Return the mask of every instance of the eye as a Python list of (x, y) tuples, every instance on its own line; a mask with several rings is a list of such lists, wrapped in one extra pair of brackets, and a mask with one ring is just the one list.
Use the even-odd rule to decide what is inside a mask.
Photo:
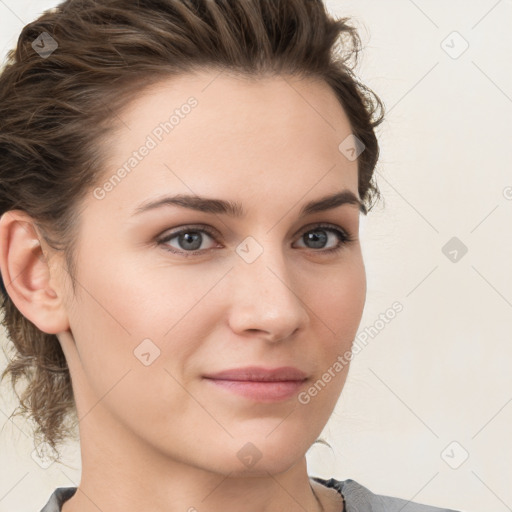
[[(177, 231), (173, 232), (158, 240), (157, 243), (164, 246), (164, 249), (181, 256), (188, 257), (204, 253), (215, 247), (214, 245), (204, 248), (203, 244), (207, 239), (214, 240), (218, 235), (207, 226), (200, 225), (198, 226), (186, 226)], [(322, 224), (314, 226), (306, 231), (299, 240), (309, 245), (304, 248), (311, 249), (320, 254), (327, 254), (334, 253), (341, 250), (347, 244), (355, 240), (347, 232), (336, 226), (328, 224)], [(331, 247), (325, 248), (330, 243)]]
[[(199, 253), (209, 250), (207, 248), (202, 247), (204, 240), (204, 236), (213, 240), (215, 233), (205, 226), (188, 226), (169, 234), (157, 242), (161, 245), (164, 245), (164, 248), (172, 253), (181, 254), (187, 257)], [(167, 244), (176, 238), (175, 242), (178, 246), (169, 245)]]
[[(354, 240), (347, 232), (335, 226), (328, 224), (321, 224), (315, 226), (304, 233), (299, 240), (311, 245), (305, 247), (311, 249), (323, 249), (320, 251), (315, 251), (322, 253), (335, 253)], [(334, 242), (334, 245), (326, 249), (324, 247), (330, 243)]]

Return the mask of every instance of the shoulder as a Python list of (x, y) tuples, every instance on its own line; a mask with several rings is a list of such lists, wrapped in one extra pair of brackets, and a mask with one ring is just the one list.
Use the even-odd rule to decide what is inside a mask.
[(332, 487), (342, 494), (345, 502), (346, 512), (463, 512), (450, 509), (437, 507), (410, 501), (405, 499), (382, 495), (375, 494), (365, 487), (357, 482), (351, 479), (340, 481), (333, 478), (327, 480), (317, 477), (312, 477), (312, 479), (328, 487)]
[(40, 512), (60, 512), (62, 507), (63, 503), (72, 497), (75, 493), (77, 489), (76, 487), (59, 487), (53, 492), (45, 506), (41, 510)]

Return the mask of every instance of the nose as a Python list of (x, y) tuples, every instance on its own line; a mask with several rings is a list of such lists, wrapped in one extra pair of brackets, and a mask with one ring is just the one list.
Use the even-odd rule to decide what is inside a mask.
[(309, 321), (308, 309), (297, 289), (298, 276), (291, 275), (291, 271), (279, 249), (271, 250), (265, 248), (262, 254), (251, 264), (242, 259), (238, 259), (233, 270), (230, 274), (231, 284), (231, 307), (229, 315), (229, 325), (234, 332), (242, 336), (251, 335), (271, 342), (287, 339), (298, 331), (305, 328)]

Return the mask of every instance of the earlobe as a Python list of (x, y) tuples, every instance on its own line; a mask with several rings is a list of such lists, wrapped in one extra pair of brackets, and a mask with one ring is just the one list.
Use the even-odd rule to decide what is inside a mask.
[(42, 249), (42, 239), (33, 220), (26, 212), (19, 210), (10, 210), (2, 215), (0, 219), (0, 269), (6, 290), (18, 310), (40, 330), (49, 334), (55, 334), (69, 328), (68, 318), (64, 307), (61, 295), (55, 287), (55, 276), (51, 275), (48, 264)]

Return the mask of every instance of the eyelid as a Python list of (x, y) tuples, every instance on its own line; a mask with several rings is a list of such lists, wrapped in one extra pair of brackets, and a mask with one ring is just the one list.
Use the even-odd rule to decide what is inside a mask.
[(345, 228), (339, 225), (333, 223), (327, 222), (317, 221), (319, 222), (314, 222), (306, 225), (300, 228), (294, 235), (294, 237), (302, 233), (302, 234), (306, 232), (311, 231), (315, 229), (326, 228), (340, 231), (349, 238), (350, 232)]
[(222, 234), (217, 230), (209, 225), (203, 224), (187, 224), (182, 226), (176, 227), (175, 229), (167, 230), (157, 237), (158, 240), (167, 239), (188, 231), (204, 231), (212, 237), (216, 236), (217, 237), (222, 238)]

